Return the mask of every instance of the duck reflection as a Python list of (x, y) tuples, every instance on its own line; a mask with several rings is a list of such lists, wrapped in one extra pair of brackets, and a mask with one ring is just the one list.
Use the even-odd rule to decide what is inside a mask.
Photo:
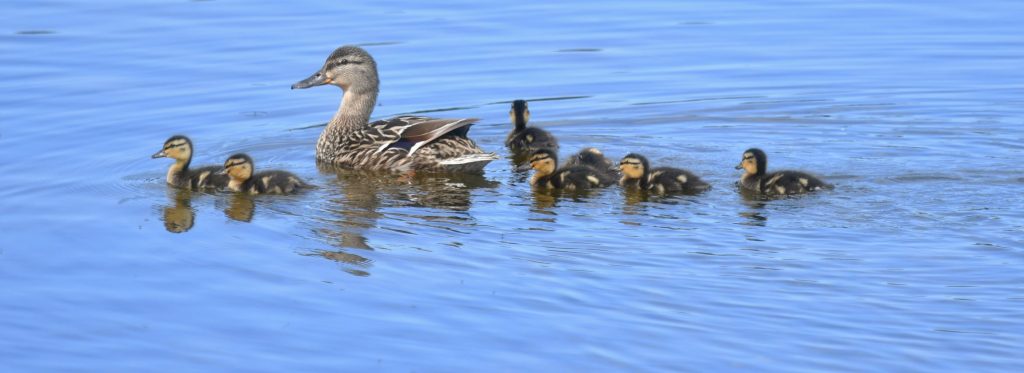
[(398, 176), (393, 173), (347, 170), (324, 164), (318, 164), (319, 172), (335, 176), (325, 188), (326, 202), (325, 210), (330, 216), (314, 232), (336, 249), (319, 251), (314, 254), (347, 265), (345, 271), (354, 275), (365, 276), (373, 261), (363, 256), (365, 252), (376, 250), (372, 241), (367, 238), (367, 233), (378, 226), (378, 221), (385, 216), (381, 208), (424, 208), (441, 209), (458, 213), (454, 217), (439, 217), (435, 214), (420, 214), (404, 209), (388, 215), (398, 219), (410, 220), (418, 226), (431, 225), (422, 223), (435, 223), (440, 220), (457, 225), (473, 224), (468, 212), (473, 189), (492, 187), (499, 185), (479, 175), (468, 174), (464, 175), (420, 173), (414, 175)]
[(168, 232), (175, 233), (182, 233), (188, 231), (194, 226), (195, 218), (195, 211), (191, 206), (191, 197), (192, 191), (184, 189), (170, 188), (168, 192), (171, 203), (163, 207), (162, 212), (163, 212), (162, 219), (165, 228)]

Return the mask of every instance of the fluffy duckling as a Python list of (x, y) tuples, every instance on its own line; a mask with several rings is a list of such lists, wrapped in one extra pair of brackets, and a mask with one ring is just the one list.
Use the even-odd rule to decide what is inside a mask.
[(796, 171), (779, 171), (767, 174), (767, 156), (761, 149), (752, 148), (744, 151), (742, 160), (735, 168), (746, 170), (739, 182), (740, 186), (755, 192), (770, 196), (798, 194), (823, 189), (832, 189), (833, 186), (807, 173)]
[(588, 166), (581, 165), (561, 168), (556, 169), (557, 161), (556, 153), (547, 149), (539, 149), (532, 153), (529, 160), (532, 168), (536, 171), (531, 180), (531, 185), (549, 188), (571, 190), (582, 190), (608, 186), (614, 183), (614, 179)]
[(290, 194), (309, 185), (290, 172), (274, 170), (261, 172), (254, 175), (254, 162), (247, 154), (239, 153), (229, 157), (225, 162), (224, 169), (221, 173), (226, 174), (229, 178), (226, 189), (236, 192), (241, 192), (253, 194)]
[(223, 168), (219, 166), (207, 166), (194, 169), (189, 168), (193, 153), (193, 148), (191, 140), (185, 136), (175, 135), (166, 140), (161, 151), (153, 154), (152, 158), (173, 158), (176, 162), (170, 166), (166, 176), (166, 182), (172, 186), (196, 190), (208, 188), (221, 188), (227, 186), (228, 178), (217, 173)]
[(644, 156), (631, 152), (622, 159), (619, 166), (623, 176), (619, 183), (624, 187), (634, 187), (643, 190), (649, 190), (659, 194), (674, 193), (698, 193), (709, 190), (711, 186), (689, 171), (677, 168), (665, 167), (650, 168), (648, 160)]
[(619, 169), (615, 167), (612, 161), (605, 157), (601, 151), (593, 147), (589, 147), (581, 150), (577, 153), (569, 157), (562, 168), (567, 168), (579, 166), (585, 166), (590, 167), (613, 180), (619, 178)]
[(523, 151), (541, 149), (550, 149), (554, 151), (558, 150), (558, 143), (555, 137), (545, 130), (535, 127), (526, 127), (530, 117), (528, 106), (526, 100), (514, 100), (509, 113), (511, 120), (515, 127), (508, 135), (505, 144), (514, 151)]

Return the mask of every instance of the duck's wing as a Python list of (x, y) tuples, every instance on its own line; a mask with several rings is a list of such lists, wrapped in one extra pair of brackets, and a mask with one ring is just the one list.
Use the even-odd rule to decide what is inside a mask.
[(392, 147), (399, 147), (406, 148), (410, 155), (423, 146), (447, 134), (451, 133), (465, 137), (469, 127), (476, 122), (478, 118), (448, 119), (440, 119), (416, 116), (401, 116), (373, 122), (367, 125), (379, 134), (378, 141), (383, 142), (377, 151), (378, 153)]

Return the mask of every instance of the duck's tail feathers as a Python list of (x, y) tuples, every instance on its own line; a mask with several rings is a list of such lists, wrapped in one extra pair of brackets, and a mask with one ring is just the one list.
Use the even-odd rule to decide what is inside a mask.
[(438, 162), (442, 169), (451, 172), (464, 172), (477, 173), (481, 172), (486, 165), (492, 161), (498, 159), (497, 153), (475, 153), (452, 158), (443, 159)]

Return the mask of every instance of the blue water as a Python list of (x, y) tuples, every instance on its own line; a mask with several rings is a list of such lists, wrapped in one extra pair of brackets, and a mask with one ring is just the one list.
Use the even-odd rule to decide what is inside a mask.
[[(654, 1), (474, 2), (314, 2), (267, 4), (237, 1), (8, 1), (0, 4), (0, 336), (0, 368), (4, 371), (336, 371), (340, 370), (437, 371), (1015, 371), (1024, 369), (1024, 217), (1023, 170), (1024, 3), (1016, 1), (951, 2)], [(439, 117), (481, 117), (470, 134), (482, 147), (503, 155), (509, 100), (530, 99), (533, 123), (558, 135), (565, 153), (594, 145), (615, 159), (637, 150), (657, 164), (689, 168), (715, 186), (704, 195), (646, 199), (614, 187), (581, 197), (535, 193), (508, 159), (495, 160), (481, 177), (429, 177), (412, 180), (316, 169), (313, 144), (341, 97), (333, 86), (293, 92), (287, 87), (316, 70), (333, 47), (361, 44), (378, 60), (383, 87), (374, 117), (420, 112)], [(180, 192), (163, 185), (167, 161), (149, 159), (167, 137), (186, 133), (196, 142), (196, 164), (218, 164), (235, 151), (249, 152), (261, 167), (289, 169), (319, 187), (307, 194), (283, 197)], [(838, 186), (830, 192), (772, 201), (748, 201), (733, 187), (741, 152), (752, 145), (767, 150), (771, 167), (810, 170)]]

